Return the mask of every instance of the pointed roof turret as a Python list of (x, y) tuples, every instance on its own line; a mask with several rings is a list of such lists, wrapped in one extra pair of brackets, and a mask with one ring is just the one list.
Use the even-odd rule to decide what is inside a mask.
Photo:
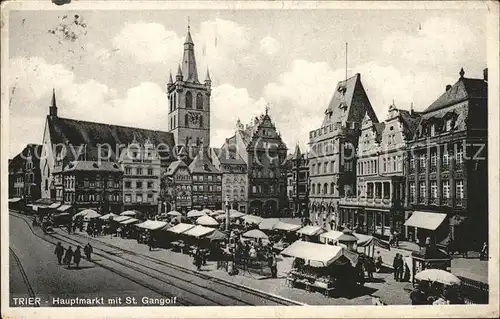
[(205, 80), (205, 82), (210, 81), (211, 81), (210, 74), (209, 73), (209, 69), (207, 68)]
[(183, 77), (182, 70), (180, 64), (178, 66), (177, 76), (176, 74), (176, 80), (178, 80), (182, 81)]
[(465, 74), (465, 72), (463, 68), (464, 67), (462, 67), (459, 73), (461, 79), (462, 78), (463, 78)]
[(293, 157), (293, 159), (297, 160), (302, 158), (302, 156), (299, 145), (297, 142), (295, 150)]
[(49, 116), (53, 117), (57, 117), (57, 109), (55, 93), (55, 88), (53, 88), (53, 92), (52, 97), (51, 104), (49, 108)]
[(198, 78), (197, 69), (194, 51), (194, 44), (190, 32), (190, 28), (188, 24), (188, 30), (184, 44), (184, 51), (182, 65), (182, 74), (184, 78), (184, 81), (188, 82), (192, 82), (199, 83)]
[(168, 84), (173, 84), (173, 80), (171, 70), (169, 73), (169, 79)]

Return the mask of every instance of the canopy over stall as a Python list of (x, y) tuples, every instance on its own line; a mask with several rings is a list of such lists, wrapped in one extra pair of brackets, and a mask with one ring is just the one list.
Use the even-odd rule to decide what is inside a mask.
[(333, 241), (334, 243), (338, 241), (338, 238), (343, 234), (341, 231), (337, 231), (333, 230), (321, 234), (320, 237), (320, 241), (324, 243), (327, 243), (327, 241)]
[(278, 225), (279, 219), (273, 218), (264, 218), (259, 225), (259, 229), (262, 230), (272, 230), (277, 223)]
[(461, 283), (460, 279), (451, 273), (444, 270), (438, 269), (426, 269), (416, 274), (415, 277), (416, 280), (426, 281), (437, 282), (447, 285), (458, 285)]
[[(230, 219), (240, 218), (246, 215), (246, 214), (239, 212), (233, 209), (232, 208), (229, 212), (229, 215)], [(218, 220), (222, 220), (226, 218), (227, 213), (223, 213), (225, 214), (220, 214), (215, 217)]]
[(54, 203), (53, 203), (46, 208), (52, 209), (55, 209), (62, 205), (62, 203), (60, 202), (56, 202)]
[(218, 226), (219, 224), (215, 219), (207, 215), (203, 215), (205, 216), (201, 216), (196, 220), (196, 224), (204, 226)]
[(208, 239), (212, 242), (213, 241), (222, 241), (228, 238), (228, 236), (227, 234), (216, 229), (215, 231), (205, 237)]
[(127, 220), (133, 217), (127, 216), (117, 216), (113, 218), (113, 221), (120, 223), (123, 221)]
[(56, 209), (58, 210), (56, 211), (64, 212), (72, 207), (71, 206), (71, 205), (64, 204), (62, 205)]
[(431, 230), (435, 230), (439, 227), (446, 217), (446, 214), (415, 211), (411, 216), (404, 224), (405, 226), (409, 226), (426, 229)]
[(119, 215), (122, 216), (137, 216), (138, 214), (138, 212), (136, 211), (130, 210), (128, 210), (123, 212)]
[(195, 225), (183, 223), (180, 223), (168, 229), (168, 231), (173, 233), (180, 234), (190, 229), (195, 227)]
[(95, 211), (90, 209), (85, 209), (74, 215), (73, 218), (74, 219), (78, 217), (82, 217), (86, 219), (90, 219), (94, 218), (101, 217), (101, 215)]
[(285, 256), (289, 256), (299, 258), (310, 261), (314, 265), (326, 267), (343, 255), (343, 248), (337, 246), (325, 245), (302, 241), (297, 241), (282, 251), (281, 254)]
[(206, 214), (202, 212), (197, 210), (191, 210), (187, 213), (187, 217), (189, 218), (193, 218), (198, 217), (205, 215)]
[(170, 216), (179, 217), (177, 216), (182, 216), (182, 213), (179, 212), (174, 210), (175, 211), (171, 211), (166, 214), (166, 215)]
[(268, 239), (268, 237), (266, 234), (261, 231), (257, 229), (253, 229), (248, 231), (243, 234), (242, 233), (242, 237), (248, 238), (263, 239)]
[(244, 216), (243, 215), (242, 219), (244, 223), (252, 224), (256, 224), (257, 225), (261, 223), (263, 219), (264, 218), (257, 216), (248, 214)]
[(297, 230), (297, 234), (301, 234), (309, 236), (315, 236), (326, 232), (326, 230), (319, 226), (307, 225), (309, 226), (305, 226)]
[(145, 222), (138, 224), (135, 225), (135, 226), (146, 229), (151, 230), (157, 230), (161, 228), (163, 228), (169, 224), (167, 223), (162, 221), (146, 220)]
[(206, 227), (199, 225), (196, 226), (184, 232), (184, 236), (185, 235), (197, 238), (207, 235), (215, 231), (215, 229), (213, 228)]
[(214, 211), (208, 214), (211, 216), (214, 216), (222, 214), (226, 213), (225, 212), (224, 210), (218, 210)]
[(117, 215), (113, 213), (109, 213), (107, 214), (106, 214), (100, 217), (100, 219), (104, 220), (108, 220), (113, 219), (118, 216), (119, 215)]
[(273, 229), (278, 230), (280, 230), (290, 232), (296, 231), (301, 228), (301, 225), (291, 224), (280, 221), (275, 225), (274, 225)]
[[(418, 252), (412, 252), (411, 256), (412, 258), (412, 274), (416, 274), (423, 270), (430, 268), (440, 269), (447, 270), (451, 268), (451, 256), (443, 250), (440, 249), (434, 245), (430, 244), (432, 245), (424, 247)], [(414, 276), (413, 281), (416, 279)]]
[(8, 202), (11, 203), (16, 203), (20, 201), (22, 199), (20, 198), (12, 198), (8, 199)]
[(139, 219), (134, 218), (131, 218), (124, 220), (120, 222), (120, 224), (125, 225), (131, 224), (137, 222), (139, 222)]
[(205, 214), (207, 214), (207, 215), (212, 213), (212, 210), (211, 210), (207, 208), (203, 209), (200, 211)]

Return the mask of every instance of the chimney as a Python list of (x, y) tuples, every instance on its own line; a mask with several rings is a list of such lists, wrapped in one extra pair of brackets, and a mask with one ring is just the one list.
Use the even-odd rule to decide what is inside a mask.
[(483, 78), (485, 82), (488, 82), (488, 68), (485, 68), (483, 71)]
[(451, 89), (452, 86), (448, 84), (447, 86), (446, 84), (446, 90), (444, 91), (449, 91), (447, 90)]
[(413, 115), (414, 113), (414, 109), (413, 102), (411, 102), (410, 111), (410, 115)]

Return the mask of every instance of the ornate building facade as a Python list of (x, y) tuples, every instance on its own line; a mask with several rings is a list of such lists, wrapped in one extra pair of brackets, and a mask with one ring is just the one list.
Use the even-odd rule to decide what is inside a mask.
[(192, 208), (200, 210), (206, 208), (213, 210), (217, 210), (222, 208), (222, 173), (212, 164), (204, 151), (200, 150), (199, 154), (195, 157), (189, 166), (189, 170), (192, 177)]
[(272, 216), (279, 216), (287, 206), (286, 191), (286, 160), (287, 148), (268, 113), (268, 108), (266, 107), (265, 114), (255, 118), (253, 124), (245, 127), (238, 120), (235, 137), (236, 151), (246, 164), (248, 172), (248, 213), (267, 217)]
[(308, 191), (309, 183), (309, 168), (308, 164), (307, 153), (302, 153), (299, 146), (297, 145), (293, 154), (287, 157), (287, 188), (288, 208), (291, 215), (301, 217), (309, 217), (309, 189)]
[(141, 212), (148, 216), (158, 213), (159, 209), (159, 196), (161, 168), (161, 163), (156, 150), (156, 146), (152, 144), (150, 140), (146, 139), (142, 145), (135, 138), (122, 152), (118, 161), (124, 173), (123, 178), (123, 196), (124, 210), (136, 210)]
[(367, 116), (363, 119), (356, 156), (357, 192), (350, 197), (341, 198), (339, 206), (340, 218), (341, 223), (353, 228), (358, 232), (388, 238), (395, 229), (401, 234), (403, 233), (403, 224), (409, 215), (404, 208), (404, 155), (407, 143), (413, 136), (414, 131), (420, 120), (420, 115), (416, 112), (397, 109), (393, 103), (389, 108), (386, 121), (382, 123), (375, 123)]
[(179, 160), (172, 162), (163, 178), (165, 187), (161, 190), (168, 192), (165, 195), (165, 207), (164, 212), (168, 212), (172, 210), (176, 210), (184, 214), (186, 214), (192, 207), (192, 198), (193, 182), (191, 173), (189, 168), (183, 160)]
[(221, 149), (213, 149), (212, 156), (212, 161), (215, 167), (222, 172), (222, 198), (224, 201), (228, 199), (232, 208), (244, 213), (248, 212), (248, 183), (247, 166), (246, 164), (236, 151), (235, 136), (230, 137), (226, 142)]
[(340, 221), (340, 217), (338, 213), (338, 205), (340, 198), (354, 194), (356, 187), (356, 162), (355, 153), (360, 133), (362, 121), (366, 114), (374, 123), (379, 123), (361, 82), (361, 76), (358, 72), (356, 75), (338, 83), (331, 100), (325, 112), (324, 119), (320, 128), (314, 130), (309, 133), (309, 144), (310, 150), (308, 158), (309, 164), (309, 194), (310, 216), (313, 224), (330, 229), (336, 229)]
[(41, 182), (40, 161), (42, 150), (41, 145), (35, 144), (28, 144), (23, 150), (10, 161), (8, 166), (9, 170), (9, 198), (20, 198), (21, 205), (25, 205), (33, 203), (41, 197)]
[(460, 240), (480, 246), (488, 237), (488, 156), (487, 152), (488, 112), (487, 108), (488, 96), (487, 69), (484, 69), (484, 79), (466, 78), (463, 68), (459, 73), (460, 77), (455, 84), (446, 86), (446, 91), (422, 113), (422, 119), (406, 152), (406, 205), (414, 212), (406, 224), (411, 237), (423, 240), (428, 236), (432, 237), (437, 241), (453, 239)]

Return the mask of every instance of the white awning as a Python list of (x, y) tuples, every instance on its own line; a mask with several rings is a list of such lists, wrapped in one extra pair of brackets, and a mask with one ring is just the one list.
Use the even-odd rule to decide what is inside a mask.
[(183, 233), (186, 235), (194, 237), (200, 237), (206, 235), (215, 231), (215, 229), (213, 228), (206, 227), (199, 225), (196, 226), (190, 229)]
[[(134, 226), (151, 230), (156, 230), (165, 227), (169, 223), (161, 221), (146, 220), (145, 222), (138, 224), (137, 224)], [(116, 220), (117, 218), (113, 219)], [(124, 217), (126, 216), (121, 216)]]
[(172, 233), (180, 234), (196, 226), (192, 224), (180, 223), (168, 229), (169, 232), (174, 232)]
[(20, 198), (12, 198), (8, 199), (8, 202), (11, 203), (15, 203), (20, 201), (22, 199)]
[(127, 219), (123, 221), (122, 221), (119, 223), (125, 225), (130, 224), (136, 222), (140, 221), (139, 220), (139, 219), (134, 218), (131, 218)]
[(320, 244), (302, 241), (297, 241), (282, 251), (282, 255), (305, 259), (306, 260), (316, 262), (320, 264), (319, 266), (327, 266), (336, 260), (343, 255), (343, 250), (340, 246), (336, 246)]
[(259, 225), (259, 229), (262, 230), (272, 230), (277, 223), (278, 225), (279, 219), (275, 218), (264, 218)]
[(116, 216), (115, 218), (114, 216), (112, 220), (116, 222), (120, 222), (119, 223), (132, 218), (133, 217), (127, 216)]
[(332, 231), (334, 230), (327, 232), (320, 235), (320, 239), (323, 243), (324, 242), (328, 239), (329, 240), (337, 241), (337, 240), (343, 233), (339, 231)]
[(70, 207), (71, 209), (71, 205), (68, 205), (65, 204), (61, 205), (61, 206), (57, 208), (57, 210), (63, 212), (69, 209)]
[(292, 224), (279, 221), (274, 227), (273, 229), (278, 230), (280, 230), (292, 232), (297, 230), (301, 228), (301, 225)]
[(302, 234), (310, 236), (313, 236), (326, 232), (322, 227), (318, 226), (309, 225), (297, 230), (298, 235), (299, 234)]
[(404, 225), (431, 230), (437, 229), (445, 219), (447, 215), (442, 213), (437, 213), (427, 212), (415, 211), (411, 216), (405, 223)]
[(54, 203), (47, 207), (51, 209), (55, 209), (58, 208), (60, 206), (61, 206), (62, 203), (58, 202)]

